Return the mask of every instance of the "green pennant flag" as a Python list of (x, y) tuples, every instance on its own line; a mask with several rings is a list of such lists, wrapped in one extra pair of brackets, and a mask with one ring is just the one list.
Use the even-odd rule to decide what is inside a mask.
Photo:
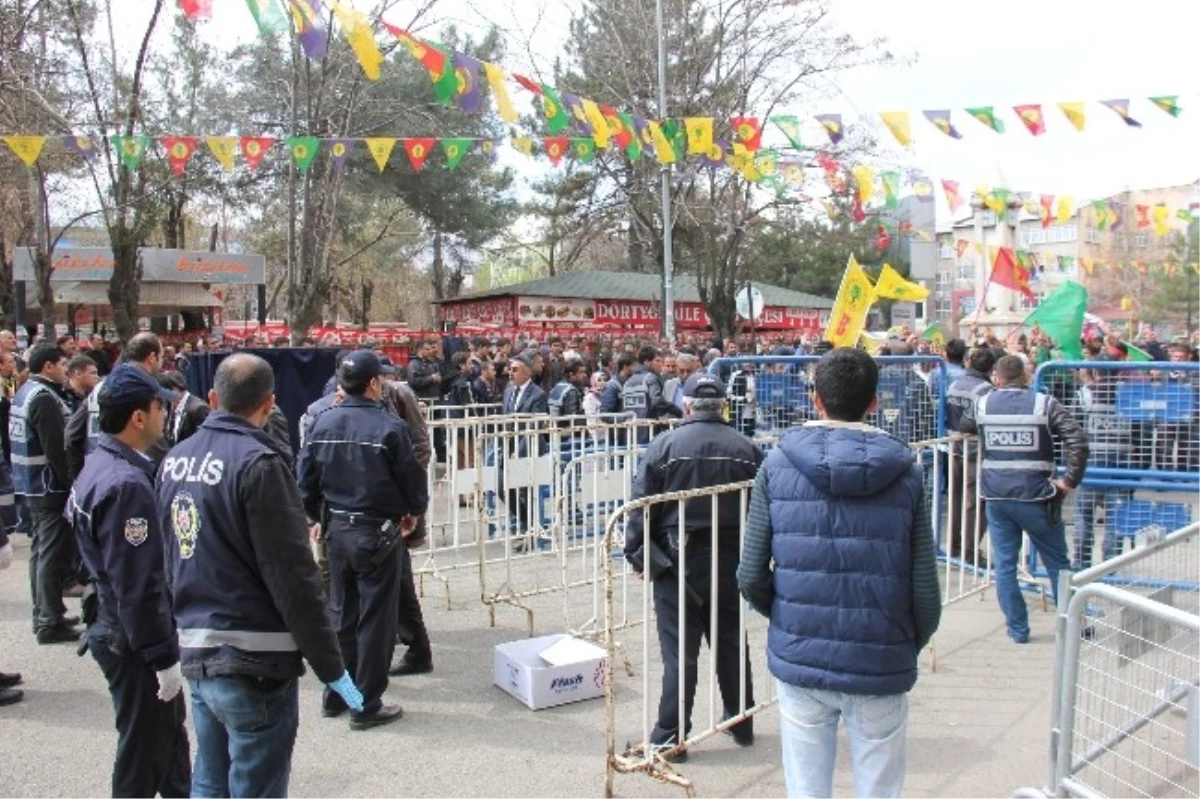
[(293, 136), (286, 139), (289, 150), (297, 167), (304, 173), (308, 170), (319, 148), (320, 138), (313, 136)]
[(922, 335), (922, 339), (930, 342), (939, 347), (944, 346), (948, 336), (946, 329), (936, 322), (927, 328)]
[(1130, 343), (1126, 342), (1127, 354), (1127, 360), (1131, 362), (1152, 362), (1153, 358), (1150, 354)]
[(259, 29), (261, 35), (268, 36), (288, 30), (288, 22), (279, 6), (275, 0), (246, 0), (247, 5)]
[(542, 84), (542, 96), (543, 112), (547, 127), (547, 131), (552, 135), (557, 134), (570, 125), (572, 118), (565, 108), (562, 100), (554, 88), (546, 84)]
[(994, 107), (988, 106), (989, 107), (967, 108), (966, 111), (984, 125), (994, 130), (998, 133), (1005, 133), (1005, 128), (1003, 122), (994, 115)]
[(1182, 207), (1176, 210), (1176, 217), (1181, 220), (1186, 221), (1190, 221), (1192, 217), (1191, 211), (1187, 207)]
[(1149, 97), (1150, 101), (1167, 113), (1173, 117), (1178, 117), (1182, 109), (1178, 105), (1178, 95), (1174, 96), (1167, 96)]
[(448, 169), (453, 170), (456, 168), (463, 157), (470, 149), (475, 140), (468, 138), (453, 138), (449, 139), (442, 139), (440, 143), (446, 158), (446, 165)]
[(429, 48), (436, 51), (442, 55), (444, 67), (439, 77), (432, 72), (429, 73), (433, 84), (436, 98), (443, 104), (449, 105), (455, 102), (457, 96), (458, 84), (453, 55), (451, 51), (444, 47), (426, 42)]
[(675, 155), (675, 163), (681, 163), (684, 159), (687, 147), (687, 141), (686, 126), (677, 120), (669, 119), (662, 123), (661, 127), (664, 135), (671, 144), (673, 150)]
[(800, 128), (800, 122), (798, 117), (793, 115), (771, 116), (770, 121), (778, 127), (781, 132), (785, 135), (794, 148), (798, 150), (803, 149), (801, 141)]
[(636, 163), (642, 156), (642, 148), (639, 136), (633, 116), (630, 112), (618, 111), (617, 115), (627, 131), (632, 132), (625, 150), (626, 154), (630, 161)]
[(1073, 281), (1067, 281), (1045, 298), (1040, 304), (1024, 321), (1024, 326), (1031, 327), (1037, 325), (1053, 340), (1068, 359), (1081, 360), (1083, 356), (1082, 346), (1080, 340), (1088, 299), (1087, 290), (1081, 285)]
[(571, 138), (571, 148), (575, 158), (581, 163), (590, 163), (595, 159), (596, 148), (594, 139), (590, 137)]
[(112, 143), (115, 148), (121, 162), (131, 172), (136, 170), (145, 154), (150, 142), (149, 136), (141, 135), (111, 137)]
[(898, 172), (892, 171), (885, 171), (880, 174), (885, 198), (885, 206), (889, 208), (895, 208), (898, 204), (898, 197), (900, 185), (900, 176)]
[(1107, 231), (1108, 223), (1108, 202), (1101, 200), (1092, 201), (1092, 205), (1097, 215), (1096, 229), (1100, 231)]

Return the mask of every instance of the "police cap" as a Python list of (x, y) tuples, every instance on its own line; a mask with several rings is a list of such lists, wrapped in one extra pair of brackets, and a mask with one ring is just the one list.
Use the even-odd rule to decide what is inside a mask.
[(697, 373), (688, 378), (683, 389), (684, 398), (705, 399), (725, 399), (725, 386), (717, 376), (701, 373)]
[(378, 355), (373, 350), (361, 349), (347, 354), (339, 369), (339, 377), (344, 381), (350, 383), (364, 383), (383, 374), (383, 366)]
[(157, 398), (169, 404), (177, 401), (178, 395), (162, 387), (148, 372), (137, 366), (130, 364), (122, 364), (114, 368), (104, 381), (99, 398), (100, 405), (108, 406), (138, 404)]

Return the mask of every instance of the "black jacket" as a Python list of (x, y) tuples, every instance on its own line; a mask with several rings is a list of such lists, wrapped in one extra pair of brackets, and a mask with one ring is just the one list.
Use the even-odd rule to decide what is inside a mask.
[[(719, 414), (705, 413), (691, 416), (674, 429), (656, 436), (647, 448), (633, 486), (632, 499), (685, 490), (725, 485), (754, 479), (763, 456), (761, 450), (748, 438), (726, 424)], [(649, 531), (654, 543), (675, 558), (678, 550), (679, 502), (668, 502), (650, 506)], [(739, 550), (739, 527), (742, 511), (740, 495), (729, 491), (718, 500), (719, 549), (736, 555)], [(684, 527), (690, 538), (689, 546), (709, 547), (711, 542), (712, 500), (708, 496), (685, 501)], [(635, 570), (643, 570), (643, 511), (635, 508), (627, 517), (625, 555)]]
[(426, 359), (418, 357), (412, 360), (409, 365), (409, 378), (408, 383), (418, 398), (429, 401), (435, 401), (441, 398), (442, 392), (442, 381), (433, 380), (434, 375), (442, 375), (444, 370), (441, 362), (434, 359)]
[[(59, 401), (47, 392), (34, 399), (28, 410), (28, 422), (37, 435), (45, 454), (49, 468), (62, 493), (53, 493), (38, 497), (28, 497), (25, 501), (32, 507), (64, 507), (67, 497), (66, 491), (73, 481), (67, 464), (65, 424)], [(61, 388), (51, 382), (35, 376), (30, 378), (47, 384), (61, 398)]]

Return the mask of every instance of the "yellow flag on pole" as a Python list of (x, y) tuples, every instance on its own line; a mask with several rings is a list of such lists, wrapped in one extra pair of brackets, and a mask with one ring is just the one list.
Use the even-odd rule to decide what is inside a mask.
[(824, 337), (837, 347), (850, 347), (856, 344), (865, 322), (868, 310), (875, 300), (875, 291), (869, 277), (851, 254), (834, 306), (831, 312), (829, 324)]
[(502, 120), (510, 124), (518, 121), (518, 115), (512, 104), (505, 82), (505, 73), (503, 69), (494, 63), (482, 62), (498, 113)]
[(23, 163), (30, 168), (35, 163), (43, 148), (46, 137), (39, 135), (12, 135), (4, 136), (4, 140)]
[(918, 284), (907, 280), (889, 264), (885, 264), (875, 285), (875, 293), (877, 297), (895, 299), (905, 301), (917, 301), (925, 299), (929, 293), (928, 289)]

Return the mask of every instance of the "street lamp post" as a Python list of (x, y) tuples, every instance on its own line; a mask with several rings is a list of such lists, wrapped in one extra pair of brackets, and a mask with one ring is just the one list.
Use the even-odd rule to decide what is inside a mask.
[[(673, 223), (672, 214), (670, 164), (663, 164), (660, 173), (661, 209), (663, 229), (663, 265), (662, 269), (663, 291), (663, 335), (674, 344), (675, 330), (673, 278)], [(663, 0), (656, 0), (656, 20), (658, 40), (659, 117), (663, 120), (667, 120), (666, 57), (666, 38), (663, 14)]]

